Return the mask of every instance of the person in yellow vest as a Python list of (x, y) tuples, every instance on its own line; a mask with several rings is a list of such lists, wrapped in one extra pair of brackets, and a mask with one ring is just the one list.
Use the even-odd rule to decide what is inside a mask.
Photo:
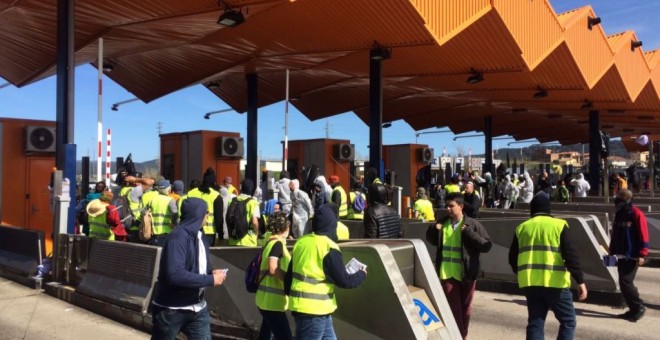
[[(360, 182), (356, 182), (353, 187), (353, 191), (349, 192), (349, 197), (348, 214), (347, 219), (352, 220), (364, 220), (364, 209), (366, 209), (366, 205), (367, 199), (366, 195), (362, 191), (362, 185)], [(364, 202), (361, 212), (356, 209), (355, 201), (357, 197), (361, 197), (361, 201)]]
[(422, 187), (417, 187), (416, 199), (413, 206), (414, 215), (414, 219), (418, 219), (424, 221), (435, 221), (436, 219), (434, 214), (433, 205), (428, 199), (426, 192), (426, 189)]
[(276, 212), (268, 220), (267, 231), (270, 235), (262, 251), (262, 258), (260, 270), (260, 283), (255, 298), (257, 306), (263, 318), (260, 330), (260, 339), (268, 339), (287, 340), (292, 339), (292, 334), (286, 314), (288, 308), (289, 300), (284, 290), (284, 278), (290, 262), (291, 256), (286, 246), (286, 241), (289, 231), (289, 222), (285, 212)]
[(254, 183), (249, 179), (244, 179), (241, 185), (241, 194), (235, 198), (239, 201), (249, 200), (246, 204), (246, 218), (248, 222), (248, 232), (241, 239), (235, 239), (231, 237), (228, 237), (228, 244), (231, 246), (241, 246), (254, 247), (258, 245), (257, 241), (259, 234), (259, 221), (261, 214), (258, 201), (253, 196), (255, 189)]
[(431, 244), (437, 246), (436, 265), (443, 290), (455, 320), (463, 338), (467, 338), (472, 306), (472, 302), (476, 285), (476, 280), (480, 270), (480, 254), (489, 252), (492, 246), (489, 235), (481, 223), (463, 214), (463, 195), (459, 192), (446, 195), (445, 203), (447, 216), (429, 227), (426, 234), (427, 241)]
[(576, 317), (573, 301), (573, 296), (570, 290), (572, 277), (576, 280), (578, 291), (578, 299), (582, 301), (587, 298), (587, 290), (580, 267), (576, 251), (572, 246), (567, 221), (550, 216), (550, 199), (543, 191), (534, 196), (530, 204), (531, 218), (521, 224), (517, 228), (510, 247), (509, 258), (509, 263), (513, 271), (517, 276), (519, 287), (524, 291), (527, 301), (528, 316), (527, 339), (543, 339), (545, 319), (549, 308), (553, 311), (560, 324), (558, 335), (558, 339), (574, 339), (576, 324)]
[(285, 280), (285, 288), (289, 296), (289, 308), (292, 312), (295, 320), (297, 339), (336, 339), (332, 318), (332, 314), (337, 308), (337, 301), (334, 293), (335, 286), (346, 289), (358, 287), (366, 278), (367, 274), (366, 267), (352, 274), (347, 273), (341, 252), (337, 244), (337, 218), (331, 203), (320, 206), (313, 217), (312, 226), (312, 233), (305, 235), (297, 240), (293, 250)]
[(348, 214), (348, 197), (345, 191), (341, 185), (339, 176), (335, 175), (331, 175), (329, 179), (330, 179), (330, 184), (332, 188), (331, 201), (337, 205), (339, 210), (339, 219), (346, 219)]
[(455, 193), (459, 193), (461, 192), (461, 188), (459, 184), (460, 182), (460, 175), (456, 172), (452, 177), (450, 181), (450, 183), (446, 184), (444, 188), (445, 188), (446, 194)]
[(178, 209), (180, 212), (183, 201), (188, 198), (193, 197), (199, 198), (205, 201), (209, 208), (206, 220), (206, 223), (203, 228), (203, 236), (202, 238), (206, 246), (210, 247), (214, 245), (217, 235), (222, 240), (223, 221), (222, 216), (224, 207), (223, 200), (218, 191), (216, 191), (213, 187), (216, 181), (216, 175), (214, 170), (209, 167), (204, 174), (202, 182), (200, 186), (190, 190), (186, 195), (182, 196), (178, 203)]
[(142, 178), (142, 174), (137, 172), (135, 176), (128, 175), (125, 171), (120, 173), (118, 177), (119, 179), (118, 184), (124, 185), (120, 191), (120, 196), (124, 197), (129, 206), (132, 219), (128, 232), (128, 242), (141, 242), (139, 236), (139, 227), (141, 219), (141, 209), (140, 204), (143, 194), (153, 186), (154, 180), (150, 178)]
[(152, 216), (153, 234), (152, 238), (147, 242), (151, 245), (162, 246), (167, 236), (172, 230), (178, 219), (178, 208), (175, 200), (169, 195), (171, 192), (171, 183), (167, 180), (161, 180), (157, 186), (157, 195), (152, 198), (147, 206), (151, 211)]
[(229, 194), (238, 196), (239, 194), (238, 190), (232, 184), (233, 181), (232, 177), (228, 176), (226, 176), (223, 181), (223, 187), (224, 185), (227, 189)]
[(125, 241), (126, 236), (126, 232), (119, 218), (119, 214), (117, 210), (110, 202), (112, 202), (113, 196), (110, 191), (106, 191), (97, 199), (92, 200), (86, 207), (87, 218), (89, 226), (89, 237), (94, 239), (107, 240), (120, 240)]

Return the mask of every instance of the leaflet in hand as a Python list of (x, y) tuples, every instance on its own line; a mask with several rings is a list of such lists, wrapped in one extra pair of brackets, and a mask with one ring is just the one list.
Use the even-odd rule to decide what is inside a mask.
[(355, 258), (352, 258), (346, 265), (345, 267), (348, 274), (353, 274), (361, 270), (365, 270), (368, 266), (360, 262)]

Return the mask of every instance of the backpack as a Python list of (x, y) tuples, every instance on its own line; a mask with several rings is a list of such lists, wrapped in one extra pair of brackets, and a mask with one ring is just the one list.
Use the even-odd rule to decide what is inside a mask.
[(134, 220), (130, 210), (130, 208), (126, 197), (118, 195), (113, 201), (111, 205), (114, 205), (116, 210), (118, 211), (120, 220), (126, 230), (129, 230), (132, 225)]
[(140, 226), (139, 232), (139, 236), (142, 241), (147, 241), (151, 239), (153, 235), (153, 220), (152, 216), (151, 209), (147, 208), (142, 215), (142, 222)]
[(358, 213), (359, 213), (363, 212), (366, 207), (366, 202), (363, 197), (362, 193), (355, 192), (355, 197), (353, 201), (353, 210)]
[(249, 198), (245, 200), (238, 200), (235, 196), (227, 209), (226, 220), (227, 226), (227, 230), (229, 235), (232, 239), (239, 240), (243, 238), (248, 232), (249, 225), (247, 219), (247, 203), (253, 198)]
[(250, 293), (256, 293), (262, 280), (264, 279), (266, 275), (260, 276), (260, 269), (262, 260), (262, 256), (263, 248), (253, 259), (249, 264), (245, 272), (245, 284), (246, 290)]

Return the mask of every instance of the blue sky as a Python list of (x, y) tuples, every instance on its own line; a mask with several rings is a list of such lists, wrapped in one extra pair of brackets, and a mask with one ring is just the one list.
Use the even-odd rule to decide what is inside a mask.
[[(135, 161), (144, 161), (157, 158), (159, 148), (158, 123), (162, 122), (162, 133), (202, 130), (233, 131), (246, 137), (246, 115), (231, 112), (213, 115), (210, 120), (203, 119), (203, 113), (228, 108), (226, 104), (200, 85), (187, 88), (146, 104), (139, 101), (122, 105), (117, 112), (109, 110), (113, 103), (133, 98), (134, 96), (106, 77), (104, 81), (103, 127), (112, 129), (112, 157), (123, 156), (131, 152)], [(648, 51), (660, 48), (660, 1), (646, 0), (608, 0), (588, 1), (576, 0), (564, 1), (556, 0), (550, 2), (557, 13), (590, 4), (603, 20), (603, 27), (608, 35), (627, 30), (633, 30), (644, 43), (643, 50)], [(355, 144), (359, 158), (368, 158), (368, 128), (355, 114), (349, 112), (327, 119), (311, 121), (290, 105), (289, 122), (289, 140), (319, 138), (326, 137), (326, 123), (329, 128), (328, 134), (331, 138), (348, 139)], [(55, 120), (55, 76), (19, 89), (13, 86), (0, 88), (0, 116), (7, 117)], [(75, 140), (78, 150), (78, 157), (87, 156), (95, 157), (96, 138), (97, 105), (96, 68), (87, 65), (76, 68), (75, 91)], [(258, 149), (263, 158), (276, 159), (281, 158), (281, 141), (284, 137), (284, 101), (259, 109)], [(483, 153), (483, 138), (464, 138), (453, 141), (453, 134), (426, 134), (419, 137), (418, 142), (434, 148), (437, 157), (445, 147), (448, 153), (455, 154), (459, 148), (467, 152), (470, 148), (474, 154)], [(402, 121), (396, 121), (390, 129), (384, 129), (383, 144), (415, 143), (415, 131)], [(493, 141), (493, 148), (505, 147), (510, 140)]]

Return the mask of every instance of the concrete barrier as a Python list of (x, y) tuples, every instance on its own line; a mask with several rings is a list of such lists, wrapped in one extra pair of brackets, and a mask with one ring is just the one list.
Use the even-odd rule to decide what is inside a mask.
[[(348, 290), (336, 288), (338, 308), (333, 315), (335, 329), (339, 338), (370, 339), (460, 339), (460, 334), (445, 298), (430, 257), (422, 240), (358, 240), (339, 244), (346, 262), (353, 257), (368, 265), (368, 277), (360, 287)], [(220, 268), (229, 268), (228, 278), (222, 286), (207, 290), (206, 297), (212, 313), (218, 315), (221, 319), (241, 324), (254, 329), (260, 326), (261, 317), (254, 303), (255, 294), (249, 294), (245, 289), (243, 280), (245, 268), (260, 248), (218, 247), (211, 249), (211, 255), (214, 266)], [(417, 301), (413, 301), (409, 286), (419, 287), (425, 293), (444, 326), (438, 329), (427, 332), (420, 318), (420, 308)]]
[(91, 240), (87, 270), (75, 292), (84, 295), (121, 307), (146, 314), (157, 278), (162, 248), (158, 247), (122, 242)]
[(0, 226), (0, 275), (34, 288), (39, 288), (41, 281), (34, 278), (38, 267), (42, 262), (45, 253), (44, 232), (40, 230), (25, 229), (5, 226)]
[[(551, 205), (551, 211), (565, 211), (588, 212), (604, 212), (609, 213), (613, 215), (615, 211), (614, 203), (607, 203), (609, 204), (601, 203), (560, 203), (552, 202)], [(649, 212), (653, 211), (651, 205), (647, 204), (635, 204), (639, 209), (644, 212)], [(516, 203), (516, 209), (521, 209), (529, 211), (529, 203)], [(659, 209), (656, 207), (656, 211)]]

